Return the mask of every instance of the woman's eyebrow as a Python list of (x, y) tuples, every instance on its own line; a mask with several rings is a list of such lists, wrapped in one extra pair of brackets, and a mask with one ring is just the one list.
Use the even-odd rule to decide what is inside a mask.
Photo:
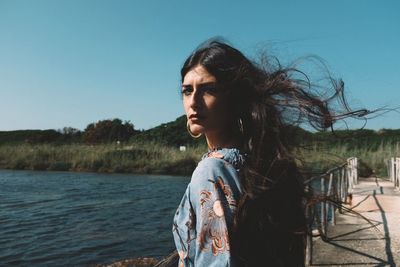
[[(215, 86), (213, 85), (216, 85), (216, 82), (203, 82), (205, 83), (200, 83), (199, 82), (198, 87), (208, 86), (211, 85)], [(189, 87), (187, 88), (193, 87), (192, 84), (182, 84), (182, 87)]]
[(182, 84), (182, 87), (192, 87), (192, 85), (190, 84)]

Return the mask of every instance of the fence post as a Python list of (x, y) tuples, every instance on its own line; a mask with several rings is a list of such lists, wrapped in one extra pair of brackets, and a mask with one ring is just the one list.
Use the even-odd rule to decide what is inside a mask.
[(347, 159), (348, 167), (348, 174), (347, 172), (348, 177), (347, 177), (349, 188), (350, 190), (348, 191), (352, 192), (351, 188), (352, 189), (357, 183), (358, 185), (358, 158), (354, 157)]
[(341, 171), (341, 189), (340, 187), (341, 193), (341, 202), (345, 202), (346, 201), (345, 196), (345, 192), (346, 186), (345, 182), (346, 178), (346, 174), (343, 168)]
[(395, 158), (392, 157), (390, 160), (390, 181), (392, 182), (396, 181), (394, 180), (395, 176), (395, 172), (394, 174), (395, 166)]
[(348, 178), (349, 184), (349, 192), (352, 193), (352, 190), (354, 186), (354, 182), (355, 178), (350, 167), (351, 166), (347, 166), (346, 171), (345, 169)]
[(358, 177), (359, 179), (358, 172), (358, 158), (355, 158), (355, 164), (354, 168), (355, 174), (355, 180), (356, 180), (355, 184), (358, 184)]
[(394, 185), (396, 190), (400, 190), (400, 158), (396, 158), (395, 163), (395, 168), (394, 181)]
[[(326, 235), (326, 223), (327, 225), (326, 218), (326, 200), (321, 203), (321, 228), (323, 232), (324, 235)], [(325, 176), (321, 178), (321, 193), (322, 195), (326, 195), (325, 192)]]
[[(309, 228), (308, 230), (309, 232), (307, 236), (306, 243), (306, 250), (305, 259), (306, 265), (311, 265), (312, 263), (313, 242), (312, 229), (312, 222), (310, 226), (309, 224)], [(314, 208), (312, 206), (308, 206), (306, 210), (306, 217), (309, 217), (313, 212), (310, 210)]]
[(344, 203), (348, 202), (347, 201), (348, 194), (349, 190), (349, 176), (348, 178), (346, 171), (345, 173), (345, 169), (343, 169), (344, 175), (345, 186), (344, 195)]
[[(330, 223), (331, 225), (335, 225), (336, 224), (335, 211), (335, 206), (333, 204), (329, 203), (328, 206), (328, 213), (332, 214), (331, 215), (331, 219)], [(330, 175), (328, 189), (328, 195), (331, 195), (333, 182), (334, 177), (334, 173), (333, 171)]]

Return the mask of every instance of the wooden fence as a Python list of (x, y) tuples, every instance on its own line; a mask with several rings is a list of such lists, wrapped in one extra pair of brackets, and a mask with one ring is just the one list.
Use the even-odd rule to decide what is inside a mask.
[(331, 169), (321, 175), (308, 179), (305, 183), (311, 195), (312, 193), (312, 201), (308, 203), (306, 212), (309, 219), (309, 233), (307, 237), (306, 258), (306, 263), (310, 265), (311, 264), (313, 248), (313, 234), (316, 230), (323, 240), (328, 240), (328, 224), (334, 225), (336, 222), (336, 210), (341, 211), (342, 204), (346, 203), (351, 200), (354, 185), (358, 184), (358, 159), (354, 157), (348, 159), (346, 163)]
[(389, 164), (389, 175), (390, 181), (394, 183), (395, 190), (400, 190), (400, 158), (398, 157), (396, 158), (391, 158)]

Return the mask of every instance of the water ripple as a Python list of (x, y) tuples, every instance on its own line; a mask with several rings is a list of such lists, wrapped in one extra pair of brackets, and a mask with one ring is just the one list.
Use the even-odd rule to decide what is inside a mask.
[(159, 257), (168, 254), (173, 248), (171, 225), (173, 215), (188, 182), (188, 177), (145, 175), (128, 175), (80, 173), (12, 171), (0, 170), (0, 266), (85, 266), (106, 263), (126, 258), (145, 256)]

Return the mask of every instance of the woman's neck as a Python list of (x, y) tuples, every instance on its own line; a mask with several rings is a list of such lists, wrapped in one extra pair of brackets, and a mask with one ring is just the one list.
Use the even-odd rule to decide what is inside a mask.
[(240, 139), (235, 135), (231, 133), (215, 132), (211, 132), (213, 133), (207, 133), (205, 134), (207, 143), (209, 149), (224, 148), (240, 148), (241, 144)]

